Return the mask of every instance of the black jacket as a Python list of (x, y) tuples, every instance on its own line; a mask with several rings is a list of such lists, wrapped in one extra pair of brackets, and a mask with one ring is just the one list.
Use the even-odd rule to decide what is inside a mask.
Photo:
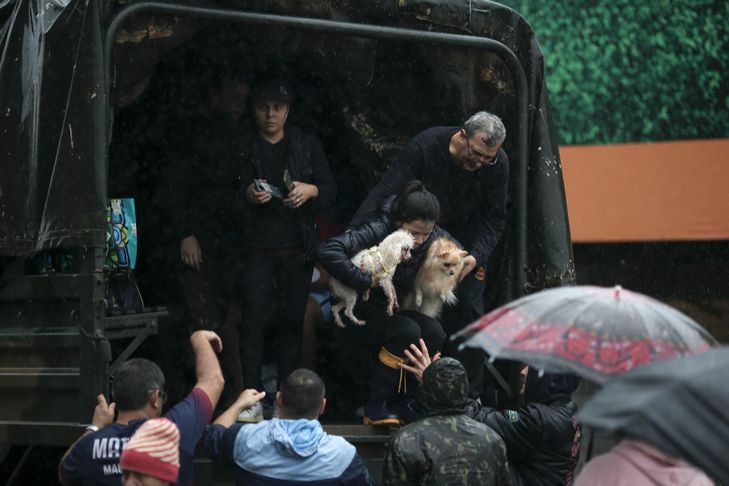
[(484, 266), (499, 240), (506, 223), (506, 205), (508, 189), (509, 163), (507, 153), (501, 149), (497, 152), (495, 165), (485, 166), (474, 172), (468, 172), (456, 166), (448, 151), (450, 138), (460, 128), (456, 127), (432, 127), (418, 134), (401, 149), (396, 162), (392, 164), (358, 209), (349, 226), (354, 227), (372, 218), (379, 204), (389, 196), (400, 193), (410, 180), (418, 179), (438, 198), (441, 209), (439, 224), (458, 240), (469, 253), (475, 257), (479, 266)]
[[(388, 235), (397, 229), (391, 217), (391, 210), (394, 197), (390, 197), (382, 204), (379, 214), (371, 221), (351, 230), (323, 242), (319, 248), (318, 255), (319, 261), (330, 274), (347, 286), (361, 292), (371, 288), (372, 281), (370, 276), (362, 272), (349, 260), (360, 251), (377, 245)], [(431, 242), (442, 236), (453, 239), (446, 231), (436, 225), (429, 238), (419, 247), (411, 252), (411, 260), (398, 265), (393, 279), (398, 295), (404, 295), (410, 291), (416, 274)]]
[(234, 208), (238, 190), (237, 182), (236, 143), (243, 135), (244, 126), (221, 114), (206, 113), (186, 120), (185, 126), (174, 137), (175, 142), (168, 146), (168, 155), (172, 161), (165, 169), (164, 184), (158, 197), (160, 205), (164, 207), (170, 220), (169, 229), (163, 230), (171, 233), (176, 242), (194, 234), (203, 247), (203, 252), (211, 251), (210, 243), (220, 243), (235, 225)]
[[(286, 126), (285, 131), (288, 142), (288, 153), (285, 164), (293, 180), (316, 185), (319, 193), (317, 198), (308, 201), (298, 209), (294, 209), (301, 232), (306, 254), (313, 258), (319, 245), (319, 238), (315, 218), (316, 214), (330, 209), (336, 200), (337, 190), (324, 150), (319, 140), (313, 135), (304, 133), (295, 126)], [(257, 134), (255, 130), (250, 130), (244, 138), (239, 155), (240, 176), (238, 181), (239, 195), (238, 211), (242, 218), (243, 233), (242, 237), (244, 245), (252, 228), (249, 223), (253, 218), (260, 217), (261, 207), (249, 204), (244, 194), (248, 186), (263, 173), (260, 159), (256, 158), (254, 145)]]
[(537, 370), (530, 370), (527, 379), (525, 394), (525, 404), (518, 410), (505, 410), (501, 411), (486, 407), (482, 407), (475, 401), (470, 402), (466, 411), (467, 415), (491, 427), (503, 438), (506, 446), (514, 486), (529, 485), (573, 485), (573, 475), (579, 456), (581, 431), (575, 420), (577, 407), (570, 397), (580, 381), (569, 375), (544, 374), (541, 378)]

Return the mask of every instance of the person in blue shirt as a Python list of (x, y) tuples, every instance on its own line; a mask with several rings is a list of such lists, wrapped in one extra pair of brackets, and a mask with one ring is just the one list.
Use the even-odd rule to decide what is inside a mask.
[[(98, 396), (92, 422), (83, 435), (67, 451), (59, 466), (59, 482), (64, 485), (98, 485), (118, 486), (122, 480), (122, 472), (119, 464), (122, 451), (136, 431), (148, 420), (160, 417), (166, 397), (164, 390), (165, 377), (157, 364), (145, 359), (137, 358), (124, 362), (115, 373), (112, 390), (114, 402), (108, 405), (103, 395)], [(163, 416), (178, 426), (180, 434), (179, 449), (180, 468), (177, 485), (188, 486), (193, 482), (193, 458), (197, 443), (210, 420), (222, 390), (224, 382), (216, 354), (222, 347), (219, 337), (212, 331), (201, 330), (192, 334), (190, 340), (195, 358), (197, 381), (192, 393)], [(115, 410), (119, 410), (117, 420), (113, 422)]]
[(267, 485), (271, 484), (304, 485), (374, 485), (373, 480), (354, 447), (343, 438), (326, 434), (318, 420), (326, 405), (324, 382), (315, 372), (305, 369), (297, 369), (286, 378), (275, 398), (281, 416), (255, 424), (234, 423), (240, 412), (251, 407), (264, 397), (266, 393), (248, 389), (243, 392), (232, 406), (207, 428), (203, 436), (203, 443), (207, 454), (211, 459), (223, 462), (234, 469), (235, 485)]

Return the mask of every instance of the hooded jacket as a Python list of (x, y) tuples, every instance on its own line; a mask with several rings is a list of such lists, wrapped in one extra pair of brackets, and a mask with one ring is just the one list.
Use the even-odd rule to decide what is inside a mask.
[(598, 456), (587, 464), (577, 478), (575, 484), (579, 486), (711, 486), (715, 483), (701, 471), (680, 460), (673, 458), (642, 442), (631, 440), (623, 440), (608, 453)]
[(581, 432), (575, 418), (577, 406), (570, 396), (579, 384), (579, 379), (571, 375), (559, 374), (539, 374), (538, 370), (530, 369), (525, 386), (524, 405), (517, 410), (498, 410), (482, 406), (474, 401), (469, 402), (466, 411), (467, 415), (489, 426), (501, 436), (506, 444), (514, 486), (529, 485), (573, 485), (573, 475), (579, 456)]
[(383, 470), (383, 485), (417, 484), (424, 485), (510, 485), (510, 480), (505, 446), (502, 439), (490, 428), (465, 416), (463, 410), (468, 401), (468, 382), (466, 372), (460, 362), (451, 358), (442, 358), (426, 368), (416, 399), (418, 408), (427, 416), (405, 427), (392, 436), (386, 445)]
[(215, 424), (208, 426), (203, 437), (203, 443), (209, 458), (220, 460), (234, 467), (235, 485), (296, 485), (300, 484), (315, 485), (374, 485), (373, 481), (354, 447), (343, 438), (326, 434), (318, 420), (297, 419), (293, 420), (275, 418), (251, 425), (236, 424), (228, 428)]

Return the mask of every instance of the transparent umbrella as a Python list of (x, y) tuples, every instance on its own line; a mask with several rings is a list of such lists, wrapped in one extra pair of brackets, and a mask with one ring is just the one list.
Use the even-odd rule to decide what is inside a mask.
[(729, 484), (729, 462), (727, 458), (727, 445), (729, 441), (729, 362), (729, 347), (720, 347), (697, 356), (677, 358), (650, 364), (631, 371), (613, 379), (585, 405), (577, 417), (581, 423), (608, 431), (622, 433), (628, 436), (648, 443), (670, 455), (690, 462), (723, 484)]
[(494, 310), (460, 332), (454, 338), (464, 339), (462, 346), (483, 348), (492, 358), (510, 359), (524, 362), (550, 372), (572, 372), (601, 384), (611, 377), (647, 363), (675, 357), (702, 353), (717, 344), (715, 339), (701, 326), (683, 313), (650, 297), (618, 287), (573, 286), (545, 290), (524, 297)]

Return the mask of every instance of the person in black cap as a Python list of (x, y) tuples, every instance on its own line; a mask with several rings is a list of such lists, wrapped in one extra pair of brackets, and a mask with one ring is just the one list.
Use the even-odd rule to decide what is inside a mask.
[(242, 242), (242, 276), (240, 280), (242, 295), (241, 355), (244, 388), (262, 390), (261, 375), (265, 329), (275, 322), (278, 327), (278, 382), (282, 382), (298, 365), (302, 336), (302, 322), (308, 296), (313, 267), (313, 258), (319, 244), (315, 218), (317, 212), (332, 206), (336, 198), (336, 188), (322, 144), (316, 137), (286, 123), (293, 98), (290, 84), (280, 79), (266, 79), (254, 86), (252, 101), (256, 129), (244, 136), (243, 148), (239, 156), (240, 170)]

